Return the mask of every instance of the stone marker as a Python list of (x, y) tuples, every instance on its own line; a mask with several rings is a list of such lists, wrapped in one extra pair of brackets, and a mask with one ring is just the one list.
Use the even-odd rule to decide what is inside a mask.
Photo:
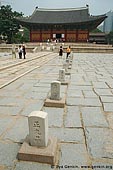
[(49, 51), (50, 51), (50, 47), (47, 47), (46, 50)]
[(26, 161), (30, 161), (44, 163), (55, 164), (58, 152), (57, 138), (55, 137), (49, 137), (49, 140), (48, 137), (48, 115), (46, 112), (38, 111), (34, 111), (28, 116), (29, 130), (29, 135), (27, 135), (27, 136), (19, 151), (17, 156), (19, 160)]
[(72, 65), (73, 57), (73, 52), (71, 52), (70, 58), (70, 62)]
[(68, 72), (69, 63), (69, 59), (67, 59), (65, 63), (63, 65), (63, 69), (65, 69), (65, 75), (70, 75), (70, 72)]
[(59, 80), (60, 82), (64, 82), (65, 80), (65, 69), (60, 69), (59, 72)]
[(53, 81), (51, 84), (51, 93), (49, 97), (49, 98), (46, 99), (44, 103), (45, 106), (50, 107), (56, 107), (63, 108), (65, 105), (65, 95), (62, 99), (60, 96), (60, 88), (61, 82), (57, 81)]
[(46, 112), (38, 111), (34, 111), (28, 116), (29, 130), (29, 141), (31, 146), (44, 147), (46, 147), (48, 143), (48, 116)]
[(67, 62), (63, 63), (63, 70), (64, 68), (66, 72), (67, 67), (67, 63), (65, 63)]
[(41, 50), (44, 50), (45, 47), (43, 46), (42, 45)]
[(53, 81), (51, 84), (51, 97), (49, 97), (53, 100), (60, 100), (61, 99), (60, 96), (60, 87), (61, 83), (58, 81)]
[(55, 48), (55, 46), (53, 46), (52, 49), (53, 51)]

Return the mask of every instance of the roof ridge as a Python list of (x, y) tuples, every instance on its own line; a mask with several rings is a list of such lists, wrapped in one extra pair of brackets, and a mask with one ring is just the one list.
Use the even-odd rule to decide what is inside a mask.
[(49, 8), (40, 8), (36, 7), (36, 10), (39, 11), (71, 11), (84, 9), (88, 9), (88, 7), (84, 7), (72, 8), (53, 8), (55, 9)]

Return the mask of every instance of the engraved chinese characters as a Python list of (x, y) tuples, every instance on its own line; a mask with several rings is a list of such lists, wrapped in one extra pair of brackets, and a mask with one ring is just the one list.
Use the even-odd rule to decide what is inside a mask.
[(51, 84), (51, 99), (54, 100), (60, 100), (60, 87), (61, 83), (58, 81), (53, 81)]
[(29, 130), (29, 135), (30, 145), (40, 147), (46, 147), (48, 143), (48, 114), (46, 112), (38, 111), (34, 111), (28, 116)]

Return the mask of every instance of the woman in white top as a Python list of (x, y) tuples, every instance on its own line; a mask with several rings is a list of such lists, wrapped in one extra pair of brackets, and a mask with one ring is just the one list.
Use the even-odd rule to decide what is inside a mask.
[(18, 48), (19, 59), (22, 59), (22, 48), (20, 44)]

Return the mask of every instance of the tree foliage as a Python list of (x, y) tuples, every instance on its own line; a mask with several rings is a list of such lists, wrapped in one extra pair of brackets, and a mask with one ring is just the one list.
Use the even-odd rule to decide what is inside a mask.
[(103, 32), (97, 28), (91, 31), (93, 33), (98, 33)]
[(15, 19), (16, 17), (20, 17), (24, 15), (21, 13), (19, 13), (15, 11), (13, 13), (11, 6), (9, 5), (5, 5), (7, 6), (1, 6), (0, 11), (0, 34), (2, 38), (3, 39), (7, 41), (8, 43), (12, 43), (14, 35), (17, 33), (20, 27), (16, 20)]
[(22, 43), (31, 41), (30, 40), (30, 35), (29, 37), (30, 33), (29, 30), (27, 28), (23, 27), (22, 29), (23, 31), (22, 32), (20, 31), (16, 34), (15, 35), (13, 38), (13, 42), (18, 43)]

